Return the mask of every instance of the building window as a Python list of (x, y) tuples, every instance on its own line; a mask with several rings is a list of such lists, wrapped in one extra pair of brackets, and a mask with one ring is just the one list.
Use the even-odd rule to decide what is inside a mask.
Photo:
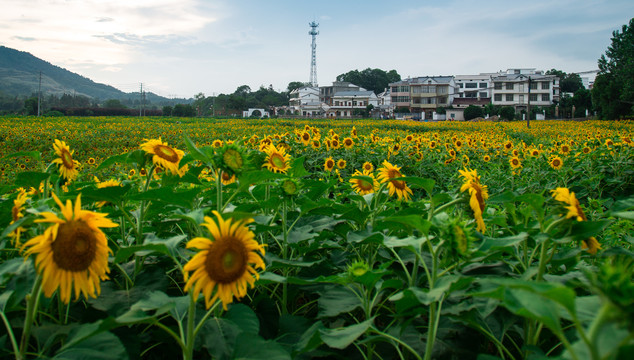
[(536, 86), (539, 85), (535, 82), (531, 82), (530, 85), (530, 89), (533, 90), (537, 90), (538, 87)]
[(463, 83), (458, 83), (458, 87), (462, 89), (464, 85)]
[(477, 83), (466, 83), (465, 87), (468, 88), (477, 88)]
[(446, 104), (447, 102), (447, 97), (439, 97), (438, 99), (438, 103), (441, 104)]
[(502, 94), (495, 94), (494, 97), (494, 101), (502, 101)]
[(486, 92), (480, 92), (480, 98), (484, 98), (488, 97), (488, 93)]
[(475, 98), (477, 97), (477, 93), (475, 92), (465, 92), (465, 97), (468, 98)]
[(514, 83), (507, 82), (506, 85), (506, 90), (513, 90), (514, 88)]
[(482, 88), (487, 88), (488, 86), (488, 84), (486, 83), (479, 83), (479, 87)]
[(528, 100), (533, 101), (537, 101), (538, 99), (538, 95), (536, 94), (530, 94), (530, 99)]
[(438, 94), (447, 94), (449, 86), (437, 86), (436, 89)]
[(495, 82), (494, 85), (494, 89), (497, 90), (502, 90), (503, 86), (503, 83), (501, 82)]
[(513, 94), (506, 94), (506, 101), (513, 101), (514, 99), (514, 98)]
[(542, 101), (550, 101), (550, 94), (542, 94)]
[(542, 89), (550, 89), (550, 83), (548, 82), (542, 82)]

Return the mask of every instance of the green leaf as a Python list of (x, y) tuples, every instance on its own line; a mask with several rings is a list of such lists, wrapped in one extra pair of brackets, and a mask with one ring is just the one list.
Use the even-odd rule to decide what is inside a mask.
[(412, 251), (419, 252), (423, 244), (428, 241), (429, 237), (416, 237), (412, 236), (404, 238), (399, 238), (391, 236), (385, 238), (383, 244), (390, 248), (407, 247)]
[(102, 332), (89, 337), (79, 342), (68, 342), (52, 359), (83, 359), (87, 360), (96, 359), (127, 359), (128, 357), (125, 348), (117, 336), (109, 332)]
[(154, 252), (162, 253), (169, 256), (175, 257), (178, 252), (178, 244), (188, 237), (185, 235), (179, 235), (166, 239), (159, 239), (153, 234), (149, 234), (143, 245), (134, 245), (127, 247), (123, 247), (118, 250), (115, 256), (115, 263), (119, 263), (129, 258), (132, 254), (136, 254), (138, 256), (145, 256)]
[(237, 343), (235, 349), (233, 356), (233, 359), (248, 360), (290, 360), (291, 358), (290, 354), (279, 344), (275, 341), (271, 340), (265, 340), (258, 336), (248, 338), (248, 346), (245, 346), (245, 343), (241, 342)]
[(212, 165), (213, 163), (211, 156), (200, 149), (196, 147), (189, 137), (185, 136), (184, 139), (185, 144), (187, 148), (188, 152), (191, 157), (204, 163), (208, 165)]
[(305, 169), (304, 164), (306, 156), (302, 156), (302, 157), (297, 158), (292, 161), (290, 173), (289, 175), (293, 177), (298, 178), (304, 177), (311, 174)]
[(107, 201), (115, 204), (120, 202), (131, 188), (131, 184), (127, 184), (123, 186), (114, 186), (102, 188), (90, 188), (82, 190), (82, 197), (86, 199), (90, 199), (96, 201)]
[(212, 357), (215, 359), (231, 359), (236, 344), (236, 340), (241, 331), (235, 323), (221, 318), (213, 318), (207, 321), (206, 321), (199, 335), (203, 342), (204, 346)]
[(151, 189), (145, 192), (132, 195), (129, 199), (136, 200), (151, 200), (179, 206), (186, 208), (193, 208), (193, 203), (198, 194), (200, 193), (201, 189), (194, 189), (183, 191), (175, 192), (173, 188), (169, 187), (163, 187), (156, 189)]
[(318, 292), (320, 296), (318, 300), (319, 312), (318, 317), (327, 317), (336, 316), (342, 313), (350, 312), (357, 308), (362, 306), (361, 302), (357, 296), (350, 290), (342, 286), (330, 286), (323, 290)]
[(486, 202), (493, 204), (500, 204), (511, 203), (515, 201), (516, 197), (514, 193), (510, 191), (506, 191), (503, 193), (499, 194), (489, 197), (488, 201)]
[(176, 301), (161, 291), (154, 291), (149, 293), (146, 297), (133, 304), (127, 312), (116, 318), (116, 322), (123, 324), (131, 324), (144, 321), (155, 318), (170, 311), (176, 305)]
[(245, 333), (255, 335), (259, 334), (260, 324), (257, 316), (253, 310), (247, 306), (243, 304), (232, 304), (226, 315), (226, 319), (231, 321), (237, 325), (240, 330)]
[(125, 163), (127, 159), (129, 154), (128, 153), (124, 153), (124, 154), (115, 155), (107, 158), (95, 169), (97, 170), (101, 170), (107, 168), (116, 163)]
[(25, 187), (27, 190), (30, 186), (38, 190), (41, 183), (49, 178), (51, 174), (43, 172), (36, 172), (26, 171), (18, 173), (14, 182), (14, 185), (20, 187)]
[(41, 161), (41, 153), (38, 151), (18, 151), (20, 152), (16, 152), (6, 155), (0, 159), (1, 160), (15, 157), (19, 157), (24, 156), (29, 157), (37, 161)]
[(412, 176), (404, 177), (395, 178), (392, 180), (398, 180), (405, 181), (409, 187), (414, 188), (421, 188), (425, 190), (428, 194), (432, 194), (433, 189), (435, 185), (435, 181), (431, 179), (424, 178)]
[(615, 212), (611, 213), (612, 216), (629, 220), (634, 220), (634, 211), (622, 211), (620, 212)]
[[(433, 224), (419, 215), (399, 215), (397, 216), (392, 216), (383, 218), (374, 222), (376, 223), (375, 230), (380, 231), (380, 229), (386, 228), (390, 228), (395, 227), (396, 229), (404, 225), (410, 229), (414, 229), (418, 230), (423, 234), (427, 235), (431, 226)], [(393, 224), (392, 227), (389, 227), (388, 224)]]
[(483, 241), (477, 251), (484, 252), (488, 252), (494, 250), (502, 249), (515, 246), (524, 241), (528, 238), (528, 233), (523, 232), (513, 236), (498, 238), (484, 237)]
[(372, 325), (374, 318), (371, 318), (361, 323), (342, 328), (330, 329), (320, 329), (319, 332), (322, 340), (330, 347), (338, 349), (345, 349), (368, 330)]

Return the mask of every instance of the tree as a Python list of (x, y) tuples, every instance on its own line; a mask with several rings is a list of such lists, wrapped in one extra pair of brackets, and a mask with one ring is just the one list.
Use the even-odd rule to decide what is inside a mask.
[(470, 105), (464, 110), (464, 116), (465, 120), (470, 120), (478, 117), (482, 117), (483, 115), (483, 110), (480, 106)]
[(127, 107), (123, 104), (122, 104), (120, 100), (116, 99), (108, 99), (103, 104), (105, 108), (125, 108)]
[(579, 74), (573, 73), (568, 74), (563, 71), (555, 69), (551, 69), (546, 72), (547, 75), (555, 75), (559, 78), (560, 82), (560, 91), (563, 93), (574, 93), (578, 90), (584, 88), (582, 79)]
[(163, 116), (171, 116), (172, 114), (173, 109), (172, 106), (166, 105), (167, 106), (163, 106), (162, 111)]
[(296, 81), (292, 81), (294, 82), (290, 82), (287, 87), (287, 90), (289, 93), (296, 89), (303, 87), (308, 85), (308, 83)]
[(515, 109), (511, 106), (505, 106), (501, 108), (499, 112), (500, 117), (507, 120), (513, 120), (515, 116)]
[(634, 114), (634, 18), (629, 20), (629, 24), (623, 25), (621, 31), (614, 31), (612, 34), (611, 44), (603, 56), (602, 54), (598, 61), (599, 72), (595, 80), (592, 91), (592, 96), (593, 102), (601, 118), (610, 119), (616, 119), (626, 116), (630, 116)]
[(24, 101), (24, 109), (26, 114), (29, 115), (37, 115), (38, 109), (38, 98), (36, 97), (32, 97), (27, 99)]
[(386, 71), (379, 69), (374, 69), (368, 68), (362, 71), (352, 70), (347, 73), (337, 76), (337, 81), (346, 81), (371, 91), (377, 94), (383, 92), (389, 85), (389, 83), (393, 83), (401, 80), (401, 76), (394, 70)]

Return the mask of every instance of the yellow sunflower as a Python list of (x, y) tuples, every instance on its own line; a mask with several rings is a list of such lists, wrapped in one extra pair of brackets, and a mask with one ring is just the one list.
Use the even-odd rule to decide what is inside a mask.
[(362, 173), (357, 169), (352, 175), (353, 177), (358, 176), (364, 176), (370, 178), (371, 180), (360, 178), (355, 178), (348, 180), (351, 184), (352, 189), (357, 193), (361, 195), (365, 195), (371, 193), (373, 193), (379, 189), (380, 185), (378, 181), (375, 177), (372, 171), (368, 171), (364, 169)]
[(286, 153), (285, 148), (276, 148), (275, 145), (270, 145), (266, 151), (267, 156), (264, 163), (261, 167), (265, 167), (273, 172), (286, 174), (290, 167), (289, 163), (290, 161), (290, 155)]
[(563, 163), (562, 159), (558, 156), (554, 156), (549, 159), (549, 164), (553, 169), (558, 170), (562, 168), (563, 164)]
[(464, 178), (464, 182), (460, 189), (461, 192), (468, 191), (470, 197), (469, 204), (474, 214), (474, 217), (476, 221), (476, 229), (481, 232), (485, 232), (486, 228), (483, 219), (483, 214), (485, 207), (485, 202), (488, 198), (488, 190), (486, 185), (481, 185), (480, 178), (477, 174), (477, 170), (466, 170), (459, 170), (460, 175)]
[(379, 171), (378, 180), (382, 183), (387, 183), (388, 188), (389, 192), (389, 197), (396, 193), (400, 201), (403, 197), (407, 202), (408, 201), (412, 192), (412, 191), (407, 185), (405, 181), (401, 180), (393, 180), (391, 179), (403, 177), (400, 171), (401, 167), (395, 166), (390, 163), (385, 159), (382, 164), (383, 166), (377, 170)]
[(147, 154), (153, 155), (152, 159), (154, 164), (160, 166), (169, 171), (174, 175), (179, 175), (179, 163), (184, 155), (184, 152), (178, 149), (172, 147), (167, 144), (162, 142), (160, 136), (159, 139), (144, 139), (148, 140), (140, 146)]
[(516, 156), (512, 156), (514, 157), (509, 158), (509, 163), (512, 169), (517, 169), (522, 167), (520, 159)]
[(24, 253), (25, 257), (36, 254), (35, 265), (42, 278), (42, 284), (45, 296), (50, 298), (59, 287), (60, 300), (65, 303), (69, 303), (73, 287), (76, 301), (81, 293), (86, 297), (97, 297), (100, 293), (100, 281), (108, 279), (108, 254), (112, 252), (108, 246), (106, 235), (99, 229), (119, 226), (106, 218), (107, 214), (93, 212), (81, 209), (81, 195), (78, 195), (74, 205), (68, 199), (65, 206), (53, 193), (53, 198), (60, 208), (63, 218), (59, 218), (56, 214), (49, 212), (41, 212), (43, 218), (34, 222), (51, 224), (42, 235), (37, 236), (28, 241), (23, 245), (23, 249), (28, 248)]
[(348, 138), (344, 138), (343, 143), (344, 148), (347, 149), (351, 149), (354, 145), (354, 140), (353, 142), (352, 138), (346, 137)]
[[(551, 191), (554, 199), (564, 204), (567, 211), (566, 217), (567, 219), (574, 218), (578, 221), (586, 221), (587, 219), (574, 193), (565, 188), (558, 188)], [(587, 249), (590, 254), (594, 255), (601, 246), (595, 237), (591, 237), (585, 240), (582, 240), (581, 247), (583, 249)]]
[[(28, 198), (28, 194), (25, 190), (21, 188), (19, 193), (14, 201), (13, 200), (14, 204), (12, 208), (12, 220), (9, 224), (13, 224), (20, 219), (24, 217), (24, 215), (22, 212)], [(20, 247), (20, 238), (21, 234), (25, 229), (19, 226), (10, 233), (9, 237), (13, 238), (13, 241), (16, 248)]]
[(362, 166), (363, 171), (373, 172), (374, 168), (373, 164), (369, 162), (365, 162)]
[(264, 270), (265, 266), (262, 257), (265, 253), (264, 246), (254, 240), (255, 235), (247, 226), (251, 219), (235, 221), (231, 219), (224, 220), (217, 211), (212, 211), (217, 219), (217, 223), (210, 217), (204, 217), (205, 221), (202, 225), (210, 231), (211, 238), (198, 237), (191, 240), (187, 243), (186, 248), (195, 248), (199, 250), (184, 267), (185, 291), (192, 291), (196, 299), (202, 291), (207, 309), (218, 299), (222, 300), (223, 308), (227, 311), (227, 305), (233, 302), (233, 297), (240, 299), (246, 295), (248, 285), (254, 286), (255, 279), (259, 279), (258, 268)]
[[(99, 182), (97, 178), (97, 188), (117, 187), (121, 185), (120, 181), (116, 179), (113, 179), (102, 182)], [(100, 208), (104, 206), (109, 202), (106, 201), (100, 201), (96, 203), (96, 206)]]
[(337, 166), (339, 169), (343, 169), (345, 168), (347, 164), (346, 160), (342, 159), (339, 159), (337, 162)]
[(333, 158), (331, 157), (329, 157), (325, 159), (324, 165), (324, 169), (329, 172), (333, 170), (335, 166), (335, 162)]
[(61, 141), (55, 138), (53, 147), (58, 157), (52, 161), (60, 166), (58, 168), (60, 173), (65, 179), (69, 180), (73, 180), (77, 178), (78, 174), (78, 168), (79, 162), (72, 157), (74, 150), (71, 151), (64, 141)]

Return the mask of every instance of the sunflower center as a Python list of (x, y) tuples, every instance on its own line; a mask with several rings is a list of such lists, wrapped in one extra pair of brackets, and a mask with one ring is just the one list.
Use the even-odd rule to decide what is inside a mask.
[(215, 241), (211, 247), (205, 263), (205, 268), (210, 278), (214, 281), (220, 284), (228, 284), (237, 280), (243, 276), (246, 271), (247, 267), (248, 251), (242, 242), (232, 237), (228, 237)]
[(21, 208), (17, 206), (14, 206), (12, 209), (12, 219), (14, 222), (20, 219), (21, 215), (21, 211), (20, 213)]
[(224, 163), (230, 168), (234, 170), (238, 170), (242, 168), (243, 164), (243, 159), (240, 153), (237, 151), (233, 149), (228, 149), (224, 152), (223, 157)]
[(328, 160), (326, 163), (326, 167), (329, 168), (335, 167), (334, 166), (334, 161)]
[(88, 269), (92, 263), (95, 257), (97, 249), (97, 239), (94, 232), (84, 221), (78, 220), (73, 220), (59, 225), (57, 235), (52, 244), (53, 260), (60, 269), (75, 272), (84, 271)]
[(62, 149), (61, 154), (61, 156), (60, 156), (64, 167), (68, 169), (72, 169), (74, 164), (73, 161), (71, 154), (66, 149)]
[(357, 184), (358, 188), (364, 191), (369, 191), (373, 189), (373, 184), (368, 181), (362, 179), (358, 179)]
[(171, 147), (159, 144), (156, 144), (153, 150), (155, 154), (160, 157), (172, 163), (176, 163), (179, 161), (178, 156), (178, 155)]
[(285, 168), (285, 164), (286, 166), (284, 159), (280, 154), (275, 153), (271, 155), (270, 161), (273, 166), (279, 169), (281, 169)]
[(560, 165), (560, 161), (558, 159), (554, 159), (556, 160), (553, 160), (553, 166), (558, 167)]

